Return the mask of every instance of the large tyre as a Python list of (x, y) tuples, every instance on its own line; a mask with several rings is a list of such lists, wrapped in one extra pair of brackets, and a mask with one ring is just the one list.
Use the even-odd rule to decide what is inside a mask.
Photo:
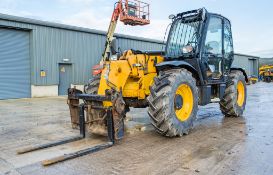
[(242, 116), (245, 109), (246, 102), (247, 96), (246, 82), (245, 77), (241, 71), (231, 71), (225, 92), (224, 96), (223, 97), (220, 102), (220, 108), (223, 114), (227, 117), (238, 117)]
[(198, 89), (196, 85), (196, 81), (193, 77), (191, 73), (185, 69), (172, 69), (170, 70), (159, 72), (159, 76), (154, 79), (155, 80), (154, 84), (150, 89), (151, 93), (148, 99), (149, 106), (148, 111), (149, 117), (150, 115), (152, 125), (154, 126), (157, 132), (164, 136), (170, 137), (181, 136), (184, 134), (188, 134), (190, 129), (193, 127), (193, 123), (196, 118), (198, 107)]
[[(106, 121), (107, 120), (103, 119), (106, 113), (105, 110), (100, 110), (98, 109), (94, 110), (88, 109), (87, 112), (88, 113), (87, 122), (89, 126), (88, 128), (91, 133), (99, 135), (107, 136)], [(89, 94), (98, 94), (99, 84), (100, 86), (100, 80), (101, 76), (99, 75), (97, 75), (90, 80), (88, 84), (84, 86), (84, 93)], [(87, 104), (104, 107), (102, 102), (91, 102), (85, 101), (86, 105)], [(96, 122), (91, 122), (91, 121), (95, 121)]]
[(97, 94), (98, 92), (98, 90), (100, 82), (100, 76), (96, 76), (92, 78), (87, 85), (84, 86), (84, 93), (89, 94)]

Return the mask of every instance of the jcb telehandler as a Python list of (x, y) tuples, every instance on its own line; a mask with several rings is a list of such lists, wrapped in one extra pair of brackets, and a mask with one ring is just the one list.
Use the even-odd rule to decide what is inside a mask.
[[(43, 165), (48, 165), (106, 148), (112, 146), (116, 140), (122, 139), (124, 135), (124, 119), (130, 107), (141, 108), (148, 108), (148, 113), (151, 119), (151, 123), (159, 134), (169, 137), (181, 136), (189, 133), (197, 116), (198, 105), (206, 105), (216, 98), (220, 99), (220, 109), (226, 117), (238, 117), (242, 115), (245, 108), (247, 94), (246, 83), (248, 79), (245, 71), (241, 68), (235, 68), (231, 67), (234, 55), (231, 25), (228, 19), (220, 15), (208, 12), (204, 8), (169, 16), (172, 22), (165, 47), (165, 51), (145, 52), (131, 49), (122, 53), (115, 49), (115, 43), (113, 39), (114, 31), (119, 16), (123, 23), (131, 25), (144, 25), (149, 24), (149, 13), (139, 15), (142, 10), (136, 3), (130, 3), (126, 0), (125, 4), (121, 1), (116, 5), (108, 32), (105, 50), (100, 65), (95, 66), (93, 72), (94, 76), (85, 87), (83, 92), (74, 88), (68, 89), (68, 104), (70, 109), (72, 125), (75, 128), (80, 128), (81, 136), (85, 137), (85, 128), (90, 133), (108, 136), (109, 142), (101, 145), (46, 161)], [(22, 153), (69, 142), (72, 139), (44, 145), (20, 151)], [(84, 101), (80, 105), (80, 100)]]
[[(125, 114), (131, 107), (143, 108), (148, 107), (148, 113), (151, 119), (152, 124), (158, 133), (168, 137), (181, 136), (189, 133), (197, 114), (198, 105), (205, 105), (210, 103), (212, 98), (216, 98), (220, 99), (220, 108), (224, 115), (237, 117), (242, 115), (246, 104), (246, 83), (248, 79), (244, 70), (240, 68), (235, 68), (231, 67), (233, 60), (233, 45), (230, 20), (220, 15), (207, 12), (205, 9), (198, 9), (171, 16), (172, 22), (164, 53), (158, 52), (144, 52), (133, 50), (124, 51), (118, 59), (112, 60), (110, 56), (103, 61), (103, 66), (97, 66), (94, 77), (85, 88), (84, 94), (92, 94), (100, 96), (109, 96), (114, 99), (111, 103), (107, 102), (97, 102), (90, 100), (84, 99), (86, 105), (88, 129), (92, 133), (107, 135), (107, 124), (105, 116), (106, 110), (100, 108), (111, 107), (115, 110), (113, 117), (114, 122), (115, 140), (123, 137), (117, 133), (122, 133)], [(72, 115), (72, 121), (75, 126), (78, 120), (77, 115)], [(70, 89), (70, 93), (73, 97), (77, 96), (74, 89)], [(72, 109), (75, 104), (69, 103)]]

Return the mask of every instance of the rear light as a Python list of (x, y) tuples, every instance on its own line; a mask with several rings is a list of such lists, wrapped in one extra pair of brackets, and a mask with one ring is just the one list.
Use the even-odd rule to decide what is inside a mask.
[(102, 73), (103, 67), (102, 65), (96, 65), (92, 67), (92, 72), (93, 76), (94, 76), (98, 75)]

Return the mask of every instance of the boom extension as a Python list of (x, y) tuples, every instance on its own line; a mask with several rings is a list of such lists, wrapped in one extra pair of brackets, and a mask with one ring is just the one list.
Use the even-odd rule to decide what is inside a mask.
[(140, 25), (145, 25), (150, 24), (149, 15), (149, 4), (142, 2), (138, 0), (130, 0), (132, 1), (124, 0), (119, 0), (115, 5), (115, 6), (111, 19), (106, 38), (105, 48), (102, 56), (101, 63), (101, 64), (105, 61), (109, 61), (111, 53), (111, 44), (113, 40), (114, 35), (118, 20), (119, 20), (120, 17), (120, 21), (127, 25), (135, 26)]

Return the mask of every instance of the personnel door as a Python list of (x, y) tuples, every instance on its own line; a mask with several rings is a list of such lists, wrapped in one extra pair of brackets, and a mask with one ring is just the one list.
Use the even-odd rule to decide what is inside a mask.
[(67, 95), (67, 89), (70, 88), (72, 80), (72, 65), (68, 64), (59, 64), (59, 85), (58, 92), (59, 90), (59, 95)]

